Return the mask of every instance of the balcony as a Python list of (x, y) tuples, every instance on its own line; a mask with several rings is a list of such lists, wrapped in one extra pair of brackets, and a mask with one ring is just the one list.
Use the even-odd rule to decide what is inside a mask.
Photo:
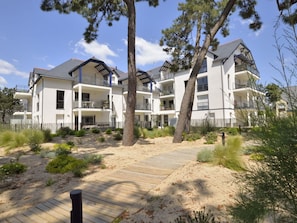
[(234, 108), (237, 109), (255, 109), (257, 108), (255, 104), (253, 103), (234, 103)]
[(84, 84), (96, 86), (110, 87), (110, 85), (108, 81), (106, 80), (99, 80), (95, 78), (87, 78), (89, 79), (84, 79), (80, 81), (76, 80), (74, 81), (74, 85), (80, 84)]
[(250, 65), (246, 64), (242, 64), (238, 65), (235, 65), (235, 72), (238, 73), (236, 72), (248, 71), (260, 78), (260, 75), (257, 69), (254, 68)]
[(24, 105), (22, 106), (17, 108), (15, 112), (32, 112), (32, 108), (30, 106)]
[(151, 104), (136, 104), (135, 110), (143, 110), (150, 111), (151, 109)]
[[(88, 109), (108, 109), (110, 108), (109, 103), (108, 101), (104, 100), (100, 101), (82, 101), (82, 103), (81, 108)], [(78, 101), (74, 101), (74, 108), (79, 108), (79, 106)]]
[(235, 89), (241, 89), (248, 88), (252, 88), (252, 85), (247, 83), (245, 84), (236, 84), (235, 82)]
[(160, 94), (160, 96), (164, 96), (173, 95), (175, 94), (175, 91), (172, 89), (168, 89), (166, 90), (162, 90)]
[[(151, 93), (152, 92), (150, 88), (145, 86), (137, 86), (136, 91), (139, 91)], [(126, 94), (128, 90), (128, 86), (124, 86), (123, 91), (124, 89), (124, 91)]]
[(29, 91), (28, 87), (26, 86), (17, 85), (15, 88), (16, 92), (19, 92), (28, 93)]
[(166, 106), (162, 105), (160, 107), (161, 112), (162, 111), (175, 110), (175, 106), (174, 105), (170, 105)]

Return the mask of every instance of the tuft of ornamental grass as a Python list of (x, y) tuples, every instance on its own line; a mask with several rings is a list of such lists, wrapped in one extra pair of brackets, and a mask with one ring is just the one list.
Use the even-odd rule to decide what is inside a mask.
[(197, 155), (197, 161), (202, 162), (212, 162), (214, 158), (213, 151), (209, 149), (205, 148), (204, 149), (200, 151)]
[(143, 138), (152, 138), (150, 139), (156, 138), (169, 136), (173, 136), (175, 131), (175, 128), (172, 126), (167, 126), (163, 128), (156, 128), (150, 129), (142, 128), (141, 131)]
[(226, 146), (220, 145), (216, 145), (213, 154), (214, 159), (213, 160), (214, 164), (219, 165), (221, 165), (227, 168), (238, 171), (242, 171), (245, 170), (244, 164), (242, 160), (241, 161), (242, 139), (240, 136), (231, 136), (227, 138)]

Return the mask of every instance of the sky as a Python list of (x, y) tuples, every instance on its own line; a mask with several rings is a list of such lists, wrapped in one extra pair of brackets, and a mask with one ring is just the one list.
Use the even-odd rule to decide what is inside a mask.
[[(1, 2), (0, 7), (0, 88), (6, 87), (11, 88), (18, 86), (27, 86), (29, 74), (34, 68), (50, 69), (72, 58), (84, 60), (94, 57), (104, 61), (107, 65), (115, 67), (127, 73), (127, 18), (122, 18), (110, 27), (103, 20), (99, 28), (98, 38), (89, 45), (83, 40), (83, 34), (88, 24), (82, 16), (73, 13), (66, 15), (55, 11), (43, 12), (40, 8), (41, 0), (10, 0)], [(277, 52), (274, 47), (275, 41), (273, 35), (274, 30), (273, 26), (279, 14), (274, 0), (259, 0), (257, 8), (263, 22), (263, 26), (257, 33), (248, 28), (248, 21), (240, 19), (236, 12), (231, 18), (230, 25), (230, 35), (226, 38), (218, 36), (221, 44), (241, 38), (251, 51), (261, 76), (261, 83), (266, 84), (271, 83), (278, 75), (276, 71), (271, 65), (277, 63)], [(160, 0), (160, 5), (156, 8), (148, 6), (146, 2), (136, 3), (137, 16), (136, 25), (136, 60), (137, 68), (144, 70), (149, 70), (163, 64), (164, 60), (170, 60), (170, 56), (164, 53), (158, 42), (162, 36), (161, 30), (170, 27), (173, 20), (181, 14), (177, 9), (178, 3), (182, 0)]]

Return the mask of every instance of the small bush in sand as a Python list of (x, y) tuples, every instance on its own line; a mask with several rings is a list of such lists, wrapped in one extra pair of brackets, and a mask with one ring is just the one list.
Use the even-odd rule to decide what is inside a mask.
[(243, 163), (241, 159), (241, 149), (242, 141), (241, 137), (237, 136), (233, 136), (235, 137), (228, 137), (226, 144), (226, 146), (220, 145), (216, 145), (214, 150), (213, 153), (214, 158), (213, 162), (217, 165), (221, 165), (227, 168), (238, 171), (243, 170), (245, 169)]
[(202, 162), (212, 162), (213, 160), (213, 151), (205, 148), (206, 149), (204, 149), (197, 154), (197, 161)]

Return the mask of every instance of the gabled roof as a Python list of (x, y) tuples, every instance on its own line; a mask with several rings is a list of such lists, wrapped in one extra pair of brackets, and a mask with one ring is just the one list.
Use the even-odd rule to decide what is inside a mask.
[[(148, 72), (140, 70), (139, 68), (136, 72), (136, 77), (144, 84), (150, 83), (151, 82), (155, 82), (154, 80)], [(128, 79), (128, 75), (129, 74), (125, 73), (126, 75), (121, 78), (120, 81), (123, 81)]]
[(147, 71), (147, 72), (150, 76), (152, 79), (157, 80), (155, 79), (160, 79), (160, 71), (162, 67), (163, 66), (158, 66), (160, 67), (157, 67)]
[(94, 58), (91, 58), (79, 64), (71, 69), (70, 68), (68, 74), (72, 75), (72, 73), (81, 67), (82, 67), (87, 64), (90, 63), (94, 63), (98, 65), (95, 65), (95, 67), (103, 76), (108, 75), (113, 72), (111, 70), (103, 61), (97, 59), (93, 57)]
[(61, 79), (72, 80), (72, 78), (69, 74), (69, 70), (70, 70), (82, 63), (82, 61), (77, 59), (71, 59), (61, 64), (46, 72), (40, 75), (43, 76), (57, 78)]
[(228, 43), (224, 44), (218, 46), (217, 50), (211, 52), (214, 53), (216, 56), (215, 61), (223, 61), (229, 58), (238, 47), (238, 46), (242, 44), (245, 48), (247, 48), (242, 39), (239, 39), (232, 41)]
[(127, 74), (124, 72), (120, 70), (116, 67), (110, 67), (110, 68), (113, 72), (115, 74), (119, 77), (117, 78), (120, 78), (124, 76), (126, 77)]

